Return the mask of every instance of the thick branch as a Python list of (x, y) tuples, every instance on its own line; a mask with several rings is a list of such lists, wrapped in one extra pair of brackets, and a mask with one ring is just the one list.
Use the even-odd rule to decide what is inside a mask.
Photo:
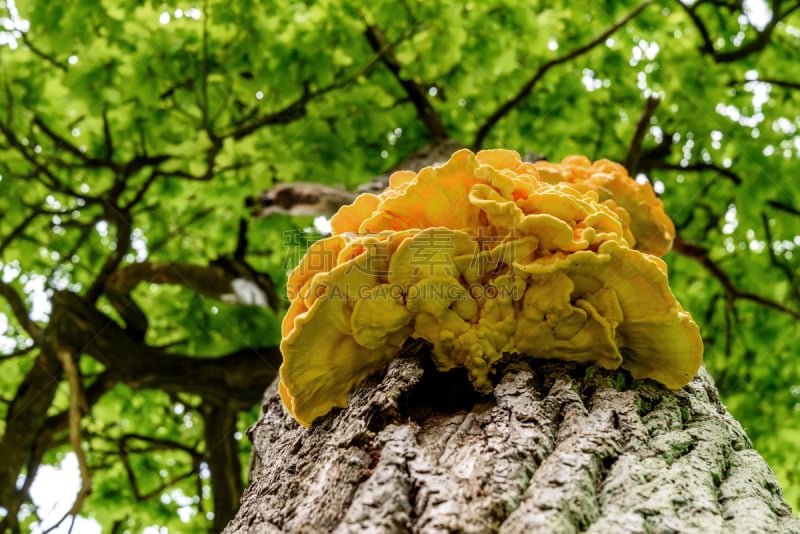
[(277, 294), (271, 281), (267, 276), (256, 272), (245, 261), (220, 259), (206, 266), (180, 262), (142, 262), (131, 264), (117, 271), (107, 280), (106, 291), (111, 296), (127, 295), (141, 282), (160, 284), (180, 285), (210, 298), (220, 300), (229, 304), (254, 305), (269, 306), (276, 310), (279, 303)]
[(239, 499), (244, 489), (244, 485), (237, 441), (234, 436), (236, 429), (236, 411), (224, 404), (205, 403), (203, 409), (205, 442), (207, 447), (206, 455), (211, 477), (211, 484), (213, 489), (214, 517), (212, 530), (219, 533), (234, 516), (239, 506)]
[(86, 292), (86, 296), (91, 302), (95, 302), (102, 294), (104, 287), (108, 280), (118, 268), (131, 246), (132, 241), (131, 237), (132, 223), (128, 214), (120, 211), (120, 208), (108, 202), (106, 204), (106, 215), (114, 224), (116, 228), (116, 240), (115, 247), (108, 255), (96, 278)]
[(0, 502), (8, 510), (6, 519), (11, 529), (15, 528), (20, 501), (20, 496), (17, 491), (17, 479), (22, 470), (28, 463), (38, 434), (47, 418), (47, 411), (51, 404), (60, 380), (61, 367), (52, 350), (42, 350), (20, 384), (7, 412), (4, 431), (0, 445)]
[[(277, 213), (307, 216), (324, 216), (329, 217), (336, 213), (341, 206), (352, 203), (360, 193), (381, 193), (389, 184), (389, 174), (385, 174), (359, 186), (356, 191), (349, 191), (317, 183), (303, 182), (280, 183), (252, 198), (248, 198), (248, 205), (257, 217), (265, 217)], [(452, 139), (445, 139), (430, 142), (393, 166), (392, 170), (409, 170), (417, 172), (425, 167), (443, 163), (456, 151), (463, 148), (462, 144)]]
[(28, 310), (19, 294), (14, 290), (10, 284), (0, 281), (0, 295), (6, 300), (19, 324), (31, 337), (37, 343), (41, 343), (43, 336), (43, 329), (30, 318)]
[(527, 98), (537, 84), (551, 68), (567, 62), (591, 50), (602, 43), (614, 33), (634, 18), (646, 8), (653, 3), (653, 0), (647, 0), (611, 26), (594, 39), (587, 43), (543, 64), (536, 72), (522, 87), (514, 97), (504, 103), (494, 112), (490, 116), (477, 132), (472, 144), (473, 151), (481, 148), (486, 138), (496, 124)]
[(302, 216), (323, 216), (330, 217), (337, 212), (340, 207), (354, 201), (358, 194), (338, 188), (312, 182), (293, 182), (289, 183), (280, 183), (261, 193), (256, 197), (248, 200), (248, 204), (252, 207), (255, 215), (259, 217), (264, 217), (279, 213)]
[[(205, 401), (227, 406), (233, 412), (249, 407), (260, 399), (264, 388), (275, 378), (281, 357), (277, 348), (245, 349), (217, 358), (195, 358), (190, 356), (169, 354), (149, 346), (130, 336), (110, 319), (95, 309), (93, 305), (75, 294), (59, 292), (54, 295), (49, 334), (69, 351), (88, 353), (108, 368), (86, 391), (86, 406), (90, 406), (119, 380), (134, 388), (156, 388), (171, 393), (188, 393), (202, 396)], [(19, 387), (7, 410), (5, 432), (0, 441), (0, 499), (8, 511), (3, 525), (17, 531), (17, 512), (25, 492), (17, 492), (17, 479), (24, 466), (29, 466), (29, 476), (22, 490), (29, 487), (45, 449), (51, 444), (53, 435), (69, 424), (74, 447), (75, 426), (81, 420), (73, 415), (77, 404), (71, 404), (70, 411), (48, 418), (47, 413), (59, 383), (62, 368), (52, 350), (43, 350)], [(76, 402), (84, 396), (73, 393), (73, 401)], [(88, 485), (79, 496), (79, 503), (88, 489)]]
[(281, 357), (278, 347), (260, 348), (246, 348), (227, 355), (214, 358), (199, 358), (186, 355), (168, 353), (148, 345), (131, 336), (114, 321), (99, 311), (87, 300), (73, 293), (57, 291), (53, 297), (52, 327), (61, 342), (78, 348), (118, 374), (131, 388), (158, 388), (169, 393), (189, 393), (201, 396), (204, 400), (230, 404), (244, 408), (250, 406), (259, 399), (264, 389), (276, 376)]
[(625, 158), (625, 166), (628, 170), (631, 176), (636, 176), (638, 169), (642, 146), (644, 138), (647, 133), (650, 121), (657, 108), (660, 103), (660, 98), (653, 96), (649, 96), (646, 101), (641, 115), (637, 123), (635, 131)]

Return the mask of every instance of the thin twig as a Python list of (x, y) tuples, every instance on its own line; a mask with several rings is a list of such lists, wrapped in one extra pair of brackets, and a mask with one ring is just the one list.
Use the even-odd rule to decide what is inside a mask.
[(593, 49), (634, 18), (646, 8), (652, 4), (654, 0), (648, 0), (638, 6), (595, 38), (587, 43), (574, 49), (563, 55), (543, 64), (536, 72), (522, 87), (515, 96), (502, 104), (496, 111), (492, 113), (478, 130), (472, 143), (473, 151), (481, 148), (485, 139), (498, 122), (511, 112), (518, 105), (527, 98), (536, 85), (551, 68), (569, 61)]
[(701, 162), (684, 165), (671, 163), (661, 160), (654, 160), (646, 159), (641, 161), (642, 168), (647, 170), (652, 169), (659, 169), (686, 172), (712, 172), (729, 179), (739, 186), (743, 181), (739, 175), (729, 168), (724, 167), (711, 163), (705, 163)]
[(745, 85), (749, 83), (764, 83), (788, 89), (800, 89), (800, 82), (773, 78), (764, 78), (760, 77), (755, 79), (737, 80), (731, 82), (731, 86), (738, 86)]
[[(201, 461), (203, 455), (194, 448), (172, 440), (161, 438), (157, 438), (141, 434), (133, 433), (123, 434), (117, 441), (120, 447), (124, 447), (128, 453), (144, 453), (159, 450), (179, 450), (186, 453), (191, 457)], [(128, 441), (139, 441), (147, 443), (153, 446), (146, 449), (133, 449), (128, 446)]]
[(42, 214), (40, 211), (32, 211), (6, 236), (0, 242), (0, 257), (5, 250), (28, 226), (36, 217)]
[(67, 72), (68, 68), (66, 64), (45, 53), (33, 45), (25, 31), (20, 31), (19, 34), (21, 40), (28, 48), (32, 52), (37, 56), (64, 72)]
[(780, 211), (793, 215), (800, 216), (800, 209), (799, 209), (784, 202), (776, 200), (770, 200), (766, 202), (770, 206)]
[(797, 280), (793, 269), (779, 258), (773, 246), (774, 240), (770, 229), (769, 218), (763, 211), (761, 215), (763, 229), (765, 234), (766, 246), (772, 263), (782, 271), (788, 282), (791, 294), (796, 301), (800, 303), (800, 285)]
[(104, 107), (102, 115), (104, 142), (106, 150), (106, 154), (105, 159), (110, 166), (113, 166), (114, 145), (113, 140), (110, 129), (107, 111)]
[[(192, 469), (165, 482), (148, 492), (142, 493), (140, 489), (135, 475), (135, 471), (130, 463), (129, 454), (133, 453), (148, 452), (146, 451), (132, 451), (127, 448), (127, 444), (125, 440), (120, 440), (117, 442), (119, 450), (119, 456), (126, 471), (127, 477), (137, 502), (145, 501), (154, 497), (160, 494), (166, 489), (191, 476), (198, 472), (199, 465), (202, 455), (200, 455), (193, 450), (189, 452), (182, 446), (179, 448), (188, 452), (192, 458)], [(135, 439), (143, 439), (146, 437), (138, 437)], [(153, 440), (156, 441), (167, 441), (165, 440)], [(173, 445), (180, 445), (176, 443)]]
[(213, 135), (209, 118), (208, 77), (210, 73), (209, 70), (208, 35), (208, 26), (209, 18), (208, 1), (204, 0), (202, 4), (202, 42), (201, 46), (202, 56), (202, 67), (203, 71), (200, 76), (201, 90), (201, 103), (200, 108), (202, 116), (202, 127), (212, 138)]
[(418, 116), (425, 125), (434, 141), (447, 139), (448, 134), (440, 116), (432, 105), (423, 89), (413, 80), (401, 77), (402, 66), (397, 59), (382, 32), (377, 26), (368, 24), (365, 31), (365, 35), (373, 51), (380, 55), (381, 60), (405, 91), (417, 111)]
[(35, 116), (32, 123), (37, 126), (54, 144), (58, 148), (62, 148), (83, 162), (89, 168), (106, 168), (111, 167), (110, 162), (95, 158), (89, 156), (83, 152), (75, 145), (71, 143), (65, 138), (57, 134), (41, 117)]
[(261, 115), (248, 122), (236, 124), (234, 128), (220, 135), (221, 140), (229, 137), (238, 140), (244, 138), (265, 126), (287, 124), (306, 116), (306, 107), (311, 100), (350, 84), (366, 73), (376, 62), (380, 60), (384, 53), (400, 42), (410, 37), (413, 33), (413, 28), (391, 43), (387, 43), (385, 48), (381, 48), (370, 60), (352, 74), (337, 82), (313, 91), (309, 87), (309, 83), (305, 81), (302, 93), (298, 98), (281, 109)]
[(693, 259), (699, 262), (708, 272), (714, 276), (722, 286), (726, 293), (733, 299), (747, 300), (778, 311), (796, 319), (800, 321), (800, 312), (792, 309), (780, 303), (758, 294), (740, 289), (733, 282), (728, 274), (714, 261), (710, 257), (710, 250), (699, 245), (685, 242), (680, 236), (676, 236), (673, 248), (676, 252)]
[(772, 34), (777, 27), (779, 23), (800, 7), (800, 2), (793, 4), (784, 12), (780, 12), (781, 0), (771, 0), (772, 17), (768, 24), (761, 30), (757, 32), (756, 38), (732, 50), (719, 51), (714, 48), (713, 40), (708, 29), (702, 19), (697, 13), (697, 9), (701, 4), (688, 5), (683, 2), (677, 2), (687, 14), (699, 32), (703, 42), (700, 48), (701, 52), (709, 55), (718, 63), (731, 63), (745, 58), (764, 49), (770, 42)]
[(33, 351), (37, 347), (34, 345), (24, 347), (19, 347), (11, 352), (0, 355), (0, 361), (4, 361), (20, 357), (28, 354)]

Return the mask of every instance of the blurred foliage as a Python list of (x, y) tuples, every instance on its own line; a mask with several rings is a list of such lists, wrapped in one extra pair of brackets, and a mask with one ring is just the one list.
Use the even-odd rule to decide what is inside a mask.
[[(470, 2), (221, 0), (203, 2), (0, 0), (0, 291), (0, 432), (26, 421), (39, 422), (19, 431), (31, 441), (4, 445), (21, 459), (3, 482), (18, 487), (43, 464), (57, 464), (71, 450), (67, 415), (73, 390), (60, 370), (49, 379), (56, 384), (38, 416), (23, 397), (43, 363), (49, 362), (55, 318), (50, 299), (57, 291), (76, 293), (117, 324), (126, 324), (108, 289), (113, 274), (136, 262), (185, 262), (207, 268), (232, 255), (284, 287), (287, 253), (284, 232), (310, 227), (311, 219), (277, 216), (254, 221), (245, 201), (277, 182), (312, 181), (352, 188), (387, 170), (417, 150), (446, 135), (472, 148), (501, 147), (544, 154), (553, 161), (575, 152), (627, 162), (640, 179), (651, 181), (677, 224), (681, 240), (666, 258), (674, 292), (699, 323), (707, 346), (705, 360), (725, 401), (777, 474), (794, 509), (800, 508), (800, 185), (800, 78), (792, 78), (800, 53), (800, 3), (783, 1), (525, 2), (518, 0)], [(203, 430), (210, 418), (206, 393), (166, 391), (159, 380), (141, 383), (80, 348), (74, 355), (83, 392), (103, 390), (82, 404), (80, 439), (93, 484), (79, 511), (114, 532), (136, 532), (151, 524), (179, 531), (216, 527), (210, 465), (213, 448)], [(141, 284), (129, 295), (148, 318), (145, 347), (209, 359), (247, 347), (275, 346), (282, 311), (220, 302), (181, 285)], [(241, 431), (258, 415), (255, 400), (234, 409), (239, 458), (226, 459), (246, 471), (249, 446)], [(24, 491), (15, 502), (0, 502), (27, 530), (40, 519)]]

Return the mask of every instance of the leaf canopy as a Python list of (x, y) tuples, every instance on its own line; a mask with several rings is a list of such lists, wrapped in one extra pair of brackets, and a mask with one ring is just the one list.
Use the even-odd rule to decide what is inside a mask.
[(275, 307), (250, 305), (233, 291), (233, 280), (246, 280), (264, 294), (284, 286), (287, 272), (307, 244), (311, 218), (282, 216), (255, 218), (248, 200), (279, 182), (310, 181), (352, 189), (386, 171), (422, 147), (449, 138), (474, 148), (505, 147), (558, 159), (574, 153), (626, 162), (634, 176), (652, 182), (679, 229), (675, 250), (667, 256), (673, 291), (700, 324), (706, 346), (705, 360), (725, 401), (777, 474), (793, 507), (800, 508), (800, 419), (800, 134), (800, 79), (792, 78), (800, 46), (800, 4), (793, 2), (646, 1), (637, 2), (409, 1), (300, 2), (248, 0), (191, 2), (0, 0), (0, 352), (0, 500), (3, 529), (24, 530), (57, 522), (32, 505), (29, 490), (38, 470), (76, 453), (86, 476), (73, 512), (95, 520), (108, 530), (135, 532), (154, 524), (176, 531), (221, 528), (235, 510), (245, 482), (249, 443), (243, 435), (280, 360), (276, 347), (285, 301), (270, 300)]

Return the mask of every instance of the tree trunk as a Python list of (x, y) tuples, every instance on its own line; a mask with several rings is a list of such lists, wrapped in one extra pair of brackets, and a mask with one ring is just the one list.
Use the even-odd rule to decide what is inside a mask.
[(440, 373), (433, 369), (424, 343), (413, 343), (388, 368), (353, 392), (348, 408), (332, 412), (309, 429), (301, 428), (283, 409), (274, 384), (266, 391), (261, 419), (249, 430), (255, 453), (251, 474), (252, 482), (244, 494), (238, 514), (225, 530), (227, 534), (287, 532), (595, 532), (800, 532), (772, 471), (753, 447), (742, 428), (723, 407), (711, 377), (703, 370), (690, 385), (674, 393), (651, 381), (634, 381), (626, 371), (609, 372), (590, 366), (522, 358), (512, 359), (499, 370), (493, 396), (476, 396), (463, 372)]

